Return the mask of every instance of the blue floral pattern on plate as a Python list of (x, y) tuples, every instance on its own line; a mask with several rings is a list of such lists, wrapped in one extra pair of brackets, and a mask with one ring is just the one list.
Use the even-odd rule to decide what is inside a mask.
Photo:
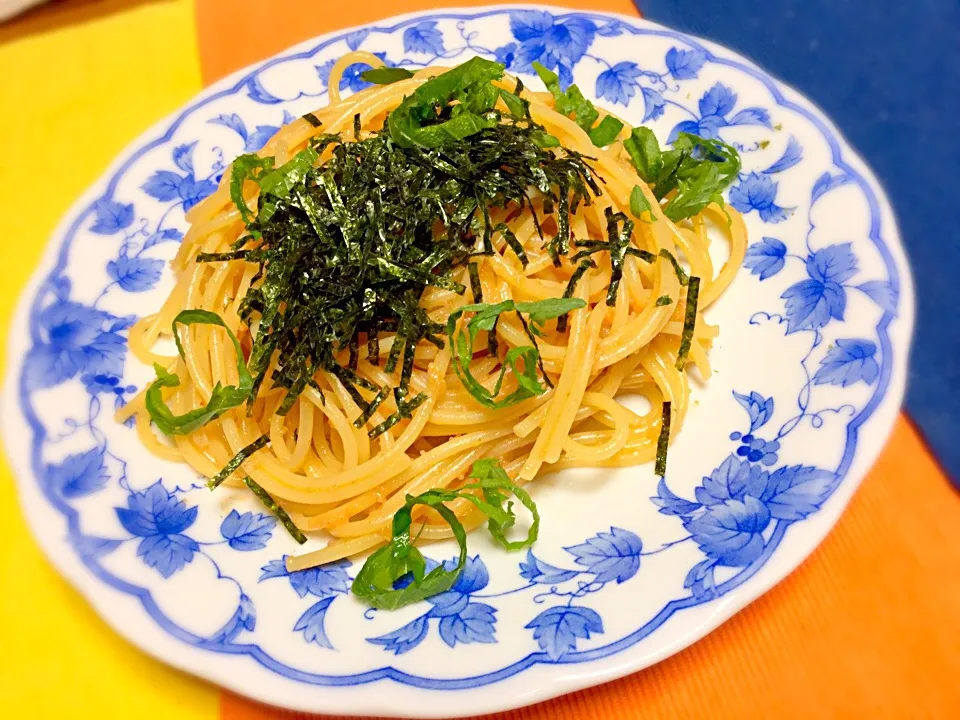
[[(65, 547), (93, 573), (93, 586), (131, 597), (158, 627), (198, 655), (190, 668), (274, 703), (290, 702), (257, 683), (275, 674), (308, 686), (349, 685), (388, 679), (428, 692), (475, 689), (498, 682), (516, 697), (520, 675), (537, 666), (602, 663), (637, 646), (662, 647), (685, 621), (709, 630), (712, 601), (728, 595), (740, 606), (756, 595), (754, 575), (781, 562), (783, 538), (803, 534), (837, 495), (849, 496), (859, 434), (889, 393), (904, 357), (910, 318), (894, 231), (884, 217), (874, 186), (818, 114), (732, 54), (644, 22), (600, 14), (509, 8), (478, 12), (427, 14), (351, 31), (293, 51), (219, 85), (130, 154), (58, 238), (58, 257), (30, 299), (22, 345), (11, 344), (19, 394), (8, 391), (4, 414), (29, 433), (29, 458), (12, 450), (24, 481), (65, 529)], [(242, 494), (209, 496), (203, 483), (182, 467), (145, 460), (132, 430), (109, 419), (149, 378), (149, 370), (129, 361), (127, 330), (168, 293), (165, 265), (187, 228), (183, 214), (215, 190), (231, 157), (260, 149), (280, 126), (326, 100), (330, 68), (349, 48), (370, 51), (392, 66), (451, 64), (476, 54), (496, 59), (533, 85), (532, 62), (538, 61), (634, 122), (651, 123), (663, 139), (684, 131), (723, 139), (741, 150), (745, 167), (727, 195), (749, 224), (751, 239), (740, 278), (723, 304), (722, 331), (738, 338), (737, 348), (758, 345), (776, 360), (731, 347), (731, 356), (751, 371), (725, 370), (702, 398), (723, 421), (681, 432), (667, 477), (656, 483), (649, 467), (631, 468), (610, 481), (633, 501), (603, 505), (608, 518), (586, 510), (565, 528), (550, 527), (557, 503), (544, 497), (545, 533), (539, 544), (520, 558), (487, 548), (472, 556), (452, 589), (396, 614), (365, 610), (349, 596), (350, 562), (288, 574), (282, 560), (294, 548), (271, 516)], [(247, 655), (257, 663), (250, 682), (235, 681), (215, 668), (217, 654)], [(202, 618), (180, 606), (183, 582), (205, 594)], [(470, 697), (463, 714), (497, 709), (504, 699)], [(341, 92), (366, 88), (359, 65), (342, 75)], [(693, 459), (681, 457), (685, 436), (699, 431), (704, 449)], [(357, 709), (327, 694), (312, 709)], [(836, 203), (863, 222), (837, 221)], [(437, 546), (429, 565), (453, 561)], [(585, 507), (604, 492), (576, 496)], [(361, 709), (381, 712), (390, 706), (366, 703)], [(442, 670), (447, 657), (465, 665)], [(812, 453), (811, 441), (832, 449)]]

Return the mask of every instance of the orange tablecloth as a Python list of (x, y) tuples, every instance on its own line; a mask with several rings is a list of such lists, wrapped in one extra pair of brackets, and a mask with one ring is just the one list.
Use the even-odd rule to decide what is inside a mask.
[[(708, 637), (670, 660), (630, 677), (517, 712), (498, 715), (501, 720), (643, 718), (945, 718), (960, 717), (960, 501), (906, 419), (900, 419), (884, 454), (827, 540), (792, 576)], [(336, 29), (418, 9), (486, 4), (475, 0), (369, 0), (355, 4), (325, 0), (76, 0), (43, 8), (0, 29), (0, 62), (7, 73), (0, 85), (0, 132), (12, 141), (0, 163), (0, 210), (6, 221), (6, 284), (0, 290), (0, 333), (4, 344), (12, 307), (58, 217), (115, 154), (149, 124), (187, 100), (200, 86), (301, 40)], [(0, 480), (0, 696), (9, 717), (195, 718), (205, 720), (261, 720), (295, 716), (241, 699), (154, 662), (112, 633), (44, 561), (19, 516), (7, 466), (1, 467)], [(64, 164), (64, 145), (51, 137), (67, 138), (69, 161), (54, 185), (39, 193), (27, 182), (30, 167), (56, 167)], [(630, 0), (564, 0), (566, 6), (636, 13)]]

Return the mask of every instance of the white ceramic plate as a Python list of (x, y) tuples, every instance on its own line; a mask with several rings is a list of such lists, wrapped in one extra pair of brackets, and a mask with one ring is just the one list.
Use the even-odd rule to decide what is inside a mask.
[[(264, 702), (311, 711), (386, 715), (463, 716), (527, 704), (637, 671), (688, 646), (779, 581), (813, 550), (835, 521), (884, 443), (902, 398), (914, 303), (909, 274), (891, 210), (871, 173), (814, 106), (731, 51), (634, 18), (539, 8), (505, 7), (410, 15), (319, 38), (223, 80), (139, 139), (74, 208), (58, 230), (20, 306), (13, 326), (3, 411), (4, 435), (30, 525), (47, 554), (117, 630), (149, 654)], [(745, 168), (728, 197), (747, 219), (751, 240), (747, 266), (709, 316), (723, 332), (711, 356), (718, 372), (708, 386), (695, 388), (697, 402), (671, 453), (667, 482), (659, 486), (652, 467), (568, 472), (536, 483), (534, 493), (545, 522), (533, 553), (516, 555), (493, 548), (481, 532), (470, 537), (471, 562), (452, 592), (398, 612), (368, 612), (346, 592), (356, 564), (286, 575), (280, 560), (296, 546), (247, 495), (206, 491), (188, 469), (149, 457), (130, 428), (112, 422), (112, 410), (152, 376), (127, 354), (125, 336), (134, 316), (154, 311), (172, 286), (167, 264), (185, 227), (183, 211), (212, 190), (228, 160), (262, 145), (281, 123), (327, 102), (325, 79), (335, 58), (356, 47), (379, 53), (392, 65), (454, 64), (476, 54), (497, 58), (536, 86), (528, 64), (537, 58), (634, 123), (650, 123), (664, 141), (676, 127), (719, 137), (740, 147)], [(362, 87), (357, 67), (344, 78), (345, 91)], [(443, 560), (454, 548), (435, 544), (427, 554)]]

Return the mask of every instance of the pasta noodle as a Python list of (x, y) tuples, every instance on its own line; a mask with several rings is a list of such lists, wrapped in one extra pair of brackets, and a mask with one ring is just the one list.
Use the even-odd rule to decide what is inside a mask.
[[(198, 429), (166, 440), (152, 430), (143, 392), (117, 413), (120, 420), (135, 416), (138, 436), (158, 457), (186, 462), (201, 474), (212, 478), (241, 450), (265, 435), (270, 445), (252, 455), (225, 482), (240, 486), (244, 473), (269, 493), (304, 531), (325, 531), (333, 538), (324, 548), (290, 560), (291, 571), (367, 551), (390, 540), (392, 516), (409, 496), (431, 489), (461, 486), (474, 460), (495, 457), (519, 485), (548, 472), (576, 466), (627, 466), (653, 461), (661, 428), (661, 403), (672, 403), (671, 434), (679, 430), (689, 406), (688, 367), (696, 366), (704, 380), (711, 375), (707, 352), (718, 332), (702, 315), (731, 282), (744, 257), (747, 239), (743, 221), (733, 209), (712, 204), (689, 219), (674, 223), (631, 164), (621, 139), (599, 148), (576, 122), (556, 111), (553, 95), (523, 90), (533, 119), (568, 148), (584, 155), (602, 181), (598, 197), (569, 214), (574, 238), (605, 237), (605, 209), (630, 214), (630, 193), (640, 186), (650, 207), (650, 222), (635, 222), (630, 247), (657, 256), (662, 250), (682, 259), (701, 284), (689, 358), (677, 368), (688, 290), (670, 262), (626, 256), (614, 306), (604, 302), (613, 272), (610, 258), (600, 252), (575, 289), (586, 305), (569, 313), (565, 332), (546, 325), (538, 342), (540, 358), (551, 387), (544, 393), (498, 410), (477, 403), (456, 375), (449, 342), (441, 349), (423, 340), (417, 345), (410, 382), (412, 393), (425, 393), (427, 399), (407, 417), (372, 440), (368, 432), (399, 410), (395, 399), (388, 396), (361, 428), (353, 425), (362, 410), (337, 375), (320, 369), (286, 414), (277, 413), (286, 391), (272, 385), (268, 372), (250, 414), (244, 406), (233, 408)], [(160, 354), (154, 349), (181, 310), (197, 308), (217, 313), (246, 348), (256, 329), (242, 324), (239, 307), (248, 290), (258, 282), (255, 265), (246, 261), (197, 262), (198, 253), (226, 252), (245, 232), (244, 220), (231, 198), (228, 171), (218, 190), (188, 212), (189, 229), (172, 264), (178, 282), (158, 312), (140, 320), (130, 332), (130, 350), (144, 363), (158, 363), (182, 381), (163, 394), (173, 412), (184, 413), (207, 404), (217, 386), (238, 384), (238, 356), (222, 328), (197, 324), (181, 331), (183, 357)], [(501, 232), (493, 235), (494, 254), (476, 258), (484, 302), (537, 301), (561, 296), (577, 266), (566, 259), (556, 267), (536, 230), (539, 223), (556, 223), (536, 201), (518, 213), (491, 207), (491, 222), (506, 224), (530, 260), (524, 267)], [(361, 138), (382, 129), (387, 115), (427, 79), (444, 70), (432, 67), (389, 85), (372, 87), (343, 99), (337, 90), (343, 70), (357, 62), (382, 66), (377, 57), (359, 51), (340, 58), (329, 75), (330, 104), (312, 113), (321, 126), (300, 118), (281, 128), (258, 154), (282, 163), (297, 155), (317, 133), (341, 133), (348, 141), (358, 115)], [(504, 351), (530, 344), (520, 317), (504, 314), (493, 329), (501, 356), (476, 356), (470, 371), (487, 388), (496, 378)], [(430, 286), (419, 302), (438, 323), (471, 301), (470, 295)], [(376, 385), (395, 387), (401, 369), (389, 373), (360, 346), (356, 374)], [(417, 508), (425, 540), (448, 538), (450, 531), (434, 512)], [(473, 504), (458, 498), (449, 505), (468, 530), (485, 519)], [(711, 259), (708, 225), (729, 244), (729, 258), (718, 268)], [(620, 403), (627, 396), (645, 396), (652, 409), (640, 415)], [(385, 331), (379, 338), (379, 359), (389, 355), (395, 336)], [(256, 210), (256, 186), (247, 182), (243, 195), (251, 211)], [(496, 84), (512, 89), (516, 81), (505, 78)], [(458, 280), (470, 287), (465, 266)]]

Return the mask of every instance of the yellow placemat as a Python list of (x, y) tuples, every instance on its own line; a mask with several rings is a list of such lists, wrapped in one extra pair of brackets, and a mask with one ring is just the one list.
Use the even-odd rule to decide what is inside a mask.
[[(126, 145), (151, 124), (178, 107), (201, 89), (192, 1), (178, 0), (148, 3), (110, 2), (57, 3), (0, 26), (0, 136), (6, 140), (0, 160), (0, 215), (3, 219), (3, 280), (0, 287), (0, 364), (4, 364), (11, 313), (53, 230), (63, 214)], [(12, 719), (81, 717), (196, 720), (214, 720), (217, 716), (218, 689), (157, 663), (113, 633), (75, 590), (56, 574), (30, 536), (19, 507), (6, 459), (0, 466), (0, 715)]]

